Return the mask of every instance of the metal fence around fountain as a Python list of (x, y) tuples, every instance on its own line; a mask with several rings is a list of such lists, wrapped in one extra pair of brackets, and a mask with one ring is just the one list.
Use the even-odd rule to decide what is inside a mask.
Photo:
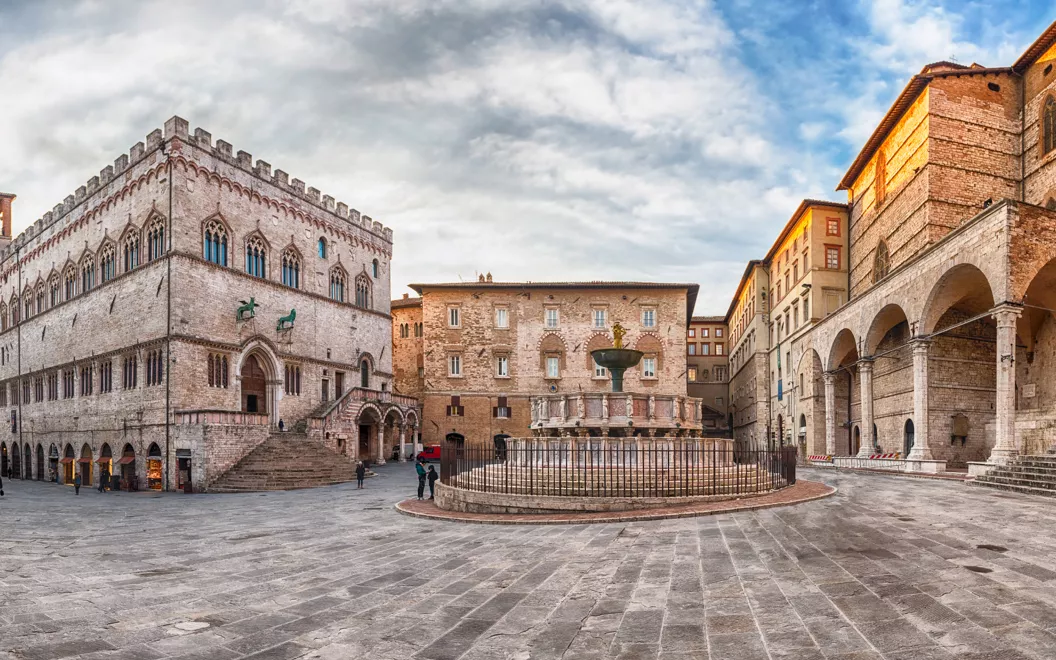
[(796, 447), (733, 451), (731, 443), (685, 440), (622, 441), (585, 439), (509, 439), (505, 448), (486, 446), (465, 446), (452, 442), (445, 443), (441, 453), (440, 480), (444, 485), (476, 492), (549, 496), (589, 497), (682, 497), (716, 495), (738, 496), (770, 491), (794, 484), (796, 480)]

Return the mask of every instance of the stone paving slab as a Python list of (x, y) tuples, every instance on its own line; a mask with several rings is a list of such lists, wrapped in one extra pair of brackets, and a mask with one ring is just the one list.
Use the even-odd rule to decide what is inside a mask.
[(395, 506), (396, 510), (410, 516), (465, 523), (488, 524), (523, 524), (542, 525), (565, 524), (592, 524), (648, 521), (721, 514), (783, 506), (811, 501), (832, 495), (837, 489), (820, 482), (800, 479), (795, 485), (767, 494), (743, 498), (619, 512), (550, 513), (538, 514), (494, 514), (451, 511), (440, 509), (430, 500), (405, 499)]
[(967, 487), (961, 483), (807, 469), (807, 477), (838, 489), (836, 495), (798, 505), (667, 520), (490, 526), (400, 516), (392, 507), (413, 493), (417, 482), (411, 465), (384, 465), (363, 491), (347, 485), (300, 491), (218, 495), (104, 493), (8, 479), (0, 503), (0, 659), (65, 658), (112, 660), (349, 658), (495, 660), (646, 658), (650, 660), (745, 659), (847, 660), (1030, 659), (1056, 658), (1056, 510), (1051, 500)]

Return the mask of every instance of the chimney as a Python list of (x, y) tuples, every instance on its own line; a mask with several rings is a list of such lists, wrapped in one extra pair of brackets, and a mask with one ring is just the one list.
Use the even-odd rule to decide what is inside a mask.
[(409, 297), (408, 293), (403, 293), (403, 299), (408, 299)]
[(0, 234), (0, 238), (4, 238), (10, 240), (12, 237), (12, 202), (16, 197), (16, 195), (7, 193), (0, 193), (0, 219), (2, 219), (2, 234)]

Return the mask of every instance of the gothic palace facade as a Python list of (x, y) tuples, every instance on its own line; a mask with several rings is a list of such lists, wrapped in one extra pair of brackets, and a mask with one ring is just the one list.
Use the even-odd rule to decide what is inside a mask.
[(0, 438), (4, 473), (70, 483), (78, 472), (92, 486), (105, 472), (148, 489), (205, 488), (283, 424), (294, 436), (317, 440), (350, 457), (384, 458), (393, 439), (411, 437), (419, 422), (415, 401), (391, 394), (390, 289), (391, 230), (261, 161), (198, 129), (191, 135), (186, 121), (175, 116), (75, 192), (12, 241), (9, 212), (4, 220), (6, 246), (0, 254), (0, 406), (7, 422)]

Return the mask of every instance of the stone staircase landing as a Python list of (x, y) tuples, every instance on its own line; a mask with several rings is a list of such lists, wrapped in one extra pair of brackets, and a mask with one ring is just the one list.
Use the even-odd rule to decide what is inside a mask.
[(299, 489), (338, 484), (355, 479), (355, 465), (352, 460), (329, 449), (321, 443), (309, 439), (305, 433), (287, 432), (273, 432), (268, 439), (256, 447), (207, 488), (207, 492), (244, 492)]

